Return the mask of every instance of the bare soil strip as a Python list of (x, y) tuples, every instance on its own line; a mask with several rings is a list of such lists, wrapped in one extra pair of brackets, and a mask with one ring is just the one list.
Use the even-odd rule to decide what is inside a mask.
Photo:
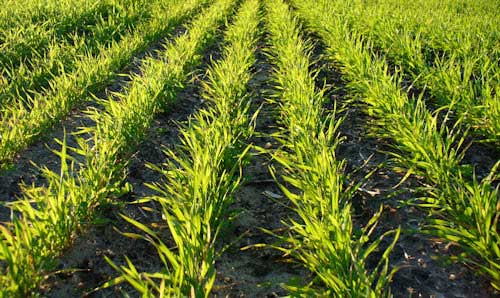
[[(280, 297), (288, 294), (281, 286), (293, 279), (303, 280), (309, 277), (306, 270), (288, 258), (283, 256), (280, 251), (269, 247), (278, 240), (261, 229), (266, 229), (278, 234), (286, 232), (282, 221), (294, 216), (293, 211), (288, 208), (288, 201), (276, 184), (269, 172), (268, 167), (274, 163), (268, 155), (263, 155), (252, 149), (252, 160), (243, 170), (245, 181), (236, 194), (236, 198), (232, 208), (237, 215), (231, 225), (222, 236), (225, 240), (223, 244), (227, 249), (221, 256), (216, 265), (218, 276), (213, 293), (213, 297)], [(273, 150), (278, 148), (279, 143), (270, 135), (277, 131), (276, 118), (278, 114), (276, 107), (266, 101), (272, 95), (272, 67), (266, 59), (263, 49), (267, 46), (262, 40), (256, 55), (257, 60), (254, 70), (254, 76), (249, 84), (249, 89), (252, 94), (252, 104), (254, 110), (262, 106), (256, 124), (255, 134), (250, 141), (252, 145)], [(268, 244), (264, 247), (255, 247), (260, 244)]]

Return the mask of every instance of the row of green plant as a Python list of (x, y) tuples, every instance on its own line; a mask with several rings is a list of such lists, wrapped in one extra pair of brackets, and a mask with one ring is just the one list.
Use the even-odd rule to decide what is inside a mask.
[(56, 40), (48, 46), (46, 53), (38, 57), (32, 57), (29, 62), (21, 63), (18, 67), (13, 70), (3, 69), (4, 84), (0, 86), (0, 107), (5, 106), (14, 101), (17, 102), (25, 100), (27, 96), (37, 92), (43, 93), (43, 89), (48, 87), (50, 80), (64, 72), (71, 72), (82, 55), (96, 55), (102, 50), (114, 42), (119, 41), (122, 36), (129, 33), (135, 29), (141, 23), (146, 22), (151, 13), (151, 9), (158, 7), (149, 2), (136, 1), (128, 5), (123, 5), (120, 7), (115, 7), (113, 14), (104, 19), (100, 19), (94, 26), (87, 26), (86, 32), (73, 36), (71, 41), (67, 42), (60, 42)]
[[(156, 249), (163, 268), (158, 272), (140, 273), (128, 259), (126, 266), (118, 266), (107, 260), (122, 275), (105, 286), (126, 281), (141, 293), (142, 297), (209, 297), (216, 278), (215, 262), (218, 256), (216, 245), (221, 230), (231, 216), (228, 212), (228, 207), (233, 201), (233, 195), (241, 183), (241, 168), (250, 147), (244, 143), (253, 132), (253, 120), (256, 114), (251, 117), (249, 112), (250, 104), (246, 88), (251, 76), (250, 69), (254, 62), (254, 51), (256, 46), (259, 21), (259, 0), (244, 1), (233, 23), (226, 32), (222, 58), (209, 68), (206, 79), (203, 83), (204, 91), (203, 96), (207, 101), (207, 107), (197, 112), (180, 131), (180, 144), (173, 150), (165, 151), (167, 162), (161, 167), (151, 165), (163, 176), (163, 181), (148, 185), (158, 194), (150, 198), (139, 199), (140, 203), (153, 200), (170, 231), (157, 231), (129, 217), (123, 217), (145, 234), (126, 233), (131, 237), (143, 239), (150, 242)], [(169, 247), (168, 243), (171, 238), (176, 245)]]
[[(467, 15), (457, 18), (451, 19), (453, 12), (443, 13), (420, 13), (421, 10), (413, 10), (408, 8), (414, 4), (401, 4), (399, 9), (394, 9), (394, 5), (386, 3), (374, 6), (357, 5), (355, 10), (341, 1), (335, 1), (338, 12), (342, 11), (352, 28), (370, 41), (378, 52), (388, 57), (391, 63), (401, 67), (402, 71), (416, 86), (429, 92), (438, 108), (445, 106), (457, 114), (455, 118), (461, 120), (488, 141), (500, 142), (500, 66), (497, 61), (500, 57), (500, 49), (497, 45), (499, 36), (498, 15), (490, 14), (486, 11), (471, 17)], [(436, 7), (438, 2), (429, 1)], [(480, 22), (488, 25), (480, 26)], [(447, 31), (446, 26), (451, 26)]]
[[(140, 76), (136, 75), (123, 93), (102, 101), (104, 111), (93, 109), (88, 111), (88, 116), (97, 124), (92, 127), (83, 128), (79, 133), (90, 136), (78, 139), (79, 148), (67, 148), (63, 140), (62, 150), (56, 153), (61, 157), (62, 166), (59, 174), (45, 168), (43, 171), (48, 183), (44, 187), (23, 186), (23, 197), (9, 205), (14, 210), (16, 215), (11, 223), (0, 225), (0, 297), (22, 297), (34, 291), (45, 273), (53, 268), (56, 258), (70, 243), (74, 235), (90, 221), (97, 207), (129, 190), (128, 186), (123, 184), (127, 162), (139, 143), (145, 136), (155, 114), (168, 107), (176, 101), (176, 93), (187, 79), (191, 70), (200, 62), (200, 54), (206, 44), (213, 40), (217, 26), (230, 11), (233, 3), (229, 0), (221, 0), (203, 12), (188, 28), (188, 33), (178, 38), (161, 53), (159, 59), (147, 58), (142, 63)], [(187, 7), (195, 7), (197, 2), (181, 1), (170, 7), (170, 13), (176, 11), (180, 14)]]
[(82, 56), (75, 64), (74, 71), (69, 73), (64, 73), (51, 81), (49, 89), (44, 93), (37, 93), (27, 99), (27, 103), (20, 102), (4, 108), (2, 117), (0, 121), (0, 169), (5, 169), (17, 154), (31, 144), (38, 138), (48, 132), (74, 109), (84, 102), (92, 100), (91, 94), (102, 89), (116, 78), (120, 70), (130, 62), (134, 56), (146, 50), (153, 42), (157, 41), (173, 30), (184, 19), (195, 12), (199, 6), (197, 1), (189, 1), (184, 4), (178, 0), (156, 2), (157, 6), (151, 9), (154, 13), (150, 21), (141, 25), (132, 33), (122, 37), (120, 41), (114, 42), (109, 46), (104, 46), (98, 56), (86, 55)]
[(472, 166), (461, 164), (466, 148), (464, 144), (467, 133), (449, 126), (444, 115), (444, 124), (438, 119), (442, 111), (429, 112), (421, 96), (417, 97), (409, 97), (401, 88), (401, 76), (391, 75), (386, 61), (375, 56), (371, 44), (367, 42), (356, 32), (352, 32), (345, 19), (341, 16), (329, 13), (332, 9), (332, 1), (302, 1), (292, 0), (293, 4), (302, 18), (306, 20), (309, 28), (320, 36), (328, 48), (327, 56), (340, 70), (352, 95), (364, 102), (367, 113), (375, 118), (373, 132), (379, 137), (393, 140), (391, 154), (398, 168), (422, 178), (428, 185), (422, 189), (424, 195), (414, 200), (415, 204), (428, 209), (430, 215), (422, 229), (428, 233), (458, 244), (464, 252), (453, 257), (477, 268), (477, 272), (482, 274), (490, 280), (493, 287), (500, 289), (500, 237), (498, 227), (499, 212), (497, 205), (499, 193), (494, 183), (499, 178), (497, 172), (498, 163), (492, 170), (489, 175), (480, 181), (475, 177)]
[[(51, 18), (42, 23), (34, 23), (18, 24), (17, 26), (6, 29), (0, 30), (0, 69), (5, 69), (11, 71), (18, 67), (21, 63), (29, 62), (31, 58), (43, 56), (51, 44), (58, 41), (71, 41), (73, 35), (79, 32), (84, 32), (87, 26), (91, 26), (97, 23), (101, 19), (106, 19), (116, 9), (120, 6), (119, 0), (97, 1), (94, 5), (86, 5), (75, 1), (74, 5), (81, 5), (78, 9), (59, 11), (62, 13), (67, 13), (67, 18), (63, 15)], [(131, 1), (125, 0), (124, 4)]]
[[(267, 25), (270, 35), (272, 61), (275, 68), (274, 80), (276, 84), (277, 92), (275, 99), (280, 108), (279, 123), (282, 130), (276, 135), (283, 147), (272, 155), (283, 168), (281, 189), (292, 203), (293, 209), (299, 216), (301, 220), (290, 220), (286, 223), (290, 233), (279, 238), (286, 243), (279, 247), (285, 254), (292, 256), (316, 275), (307, 285), (288, 285), (287, 288), (292, 294), (304, 297), (390, 297), (389, 283), (396, 270), (389, 268), (388, 256), (399, 236), (399, 231), (390, 231), (374, 239), (373, 231), (381, 214), (380, 210), (361, 228), (353, 223), (351, 201), (357, 188), (345, 172), (345, 160), (337, 160), (335, 152), (342, 139), (337, 130), (343, 119), (336, 118), (336, 111), (324, 111), (324, 89), (317, 90), (315, 86), (315, 72), (311, 71), (311, 44), (300, 37), (301, 26), (283, 1), (266, 1)], [(391, 234), (395, 234), (392, 244), (383, 251), (376, 266), (370, 268), (368, 260), (379, 248), (380, 241)]]

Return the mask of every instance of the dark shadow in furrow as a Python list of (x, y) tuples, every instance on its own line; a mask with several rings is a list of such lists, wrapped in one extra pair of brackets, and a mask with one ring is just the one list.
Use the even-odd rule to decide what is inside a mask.
[[(95, 124), (84, 112), (91, 108), (96, 109), (102, 109), (101, 103), (94, 101), (87, 101), (84, 106), (75, 107), (72, 113), (56, 128), (20, 154), (13, 163), (12, 168), (0, 174), (0, 218), (0, 222), (11, 221), (11, 213), (10, 209), (2, 205), (1, 203), (11, 202), (17, 199), (22, 193), (21, 184), (41, 186), (46, 185), (46, 181), (38, 167), (46, 167), (55, 172), (60, 171), (60, 158), (51, 151), (56, 150), (60, 150), (61, 147), (57, 140), (63, 140), (66, 136), (66, 142), (69, 147), (78, 147), (75, 136), (72, 133), (78, 132), (80, 127), (85, 127), (94, 126)], [(165, 44), (186, 32), (185, 24), (197, 14), (195, 12), (185, 20), (183, 25), (181, 25), (156, 42), (150, 45), (147, 50), (135, 56), (125, 68), (121, 70), (115, 81), (102, 90), (94, 95), (97, 98), (118, 100), (112, 93), (118, 93), (124, 91), (124, 88), (130, 83), (132, 75), (140, 75), (140, 69), (143, 59), (150, 57), (158, 58), (158, 52), (163, 50)]]
[[(279, 175), (279, 166), (272, 161), (270, 156), (261, 154), (253, 148), (251, 162), (243, 169), (244, 181), (242, 185), (235, 195), (235, 200), (230, 210), (237, 215), (220, 237), (224, 239), (220, 245), (218, 251), (225, 250), (216, 264), (217, 278), (212, 297), (280, 297), (288, 294), (281, 286), (293, 279), (306, 279), (309, 275), (302, 266), (293, 262), (279, 251), (270, 247), (253, 247), (257, 244), (266, 244), (270, 245), (277, 242), (277, 238), (262, 231), (262, 227), (277, 234), (286, 233), (285, 226), (281, 223), (295, 216), (290, 208), (288, 199), (282, 193), (269, 172), (268, 166), (272, 165), (276, 167)], [(272, 95), (274, 87), (272, 83), (272, 67), (263, 51), (267, 46), (264, 41), (269, 39), (262, 37), (256, 55), (256, 63), (253, 68), (253, 76), (249, 83), (248, 89), (251, 95), (252, 104), (251, 113), (262, 107), (256, 121), (255, 135), (248, 141), (253, 145), (271, 150), (279, 149), (280, 143), (270, 135), (278, 131), (276, 119), (280, 116), (276, 106), (266, 101)]]
[[(345, 138), (337, 150), (337, 158), (346, 160), (346, 173), (351, 175), (351, 180), (363, 182), (353, 200), (353, 218), (356, 226), (363, 226), (383, 203), (384, 210), (373, 239), (387, 231), (401, 226), (402, 232), (394, 250), (390, 256), (390, 267), (398, 266), (402, 267), (392, 280), (392, 292), (395, 297), (488, 297), (492, 296), (488, 282), (474, 275), (474, 271), (461, 264), (445, 264), (438, 259), (439, 257), (457, 255), (461, 252), (454, 246), (430, 237), (419, 232), (421, 226), (428, 215), (424, 211), (401, 203), (424, 194), (417, 190), (424, 182), (413, 176), (400, 184), (405, 174), (394, 170), (388, 152), (394, 150), (388, 141), (376, 137), (369, 128), (375, 120), (365, 113), (366, 108), (365, 104), (349, 96), (341, 75), (333, 64), (324, 56), (325, 46), (316, 35), (308, 33), (308, 38), (314, 41), (313, 58), (316, 63), (312, 65), (312, 69), (320, 69), (316, 82), (319, 87), (328, 86), (326, 109), (331, 110), (335, 104), (340, 111), (338, 118), (345, 117), (339, 131), (340, 135)], [(373, 268), (392, 239), (384, 239), (378, 254), (374, 254), (368, 268)]]
[[(143, 210), (149, 208), (155, 210), (162, 209), (152, 203), (142, 204), (128, 204), (137, 200), (155, 194), (144, 184), (156, 182), (162, 179), (162, 175), (149, 168), (147, 164), (161, 165), (165, 160), (164, 149), (174, 149), (179, 143), (179, 124), (187, 121), (190, 116), (203, 106), (204, 102), (201, 95), (202, 90), (201, 83), (204, 79), (206, 71), (213, 60), (219, 59), (222, 40), (222, 33), (226, 27), (222, 27), (218, 32), (215, 40), (207, 46), (200, 66), (191, 74), (191, 78), (184, 89), (177, 95), (178, 100), (175, 107), (157, 116), (150, 129), (148, 135), (138, 147), (137, 152), (130, 159), (126, 181), (132, 187), (132, 191), (120, 199), (113, 205), (101, 206), (97, 219), (84, 234), (77, 238), (71, 248), (64, 252), (59, 262), (58, 269), (64, 271), (50, 276), (42, 286), (41, 291), (44, 297), (122, 297), (125, 293), (134, 298), (138, 293), (126, 283), (111, 288), (90, 292), (95, 288), (100, 286), (105, 282), (119, 275), (105, 260), (104, 256), (108, 257), (118, 266), (125, 265), (125, 255), (130, 259), (139, 272), (157, 272), (163, 269), (155, 248), (144, 240), (132, 239), (118, 233), (117, 228), (122, 232), (142, 233), (123, 219), (119, 214), (123, 214), (153, 228), (161, 227), (165, 231), (165, 225), (162, 221), (160, 213)], [(176, 31), (175, 35), (179, 36), (186, 31), (184, 27)], [(170, 235), (165, 233), (165, 242), (171, 244)], [(162, 51), (163, 47), (158, 46), (153, 51)], [(155, 52), (154, 57), (159, 55)]]

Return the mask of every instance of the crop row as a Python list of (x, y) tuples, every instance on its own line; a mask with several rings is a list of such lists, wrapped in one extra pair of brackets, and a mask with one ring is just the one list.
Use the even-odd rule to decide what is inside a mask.
[(76, 0), (73, 4), (79, 8), (72, 11), (68, 9), (61, 11), (62, 15), (52, 18), (42, 23), (22, 23), (8, 29), (0, 30), (0, 40), (1, 44), (0, 59), (0, 67), (4, 70), (11, 71), (22, 63), (29, 62), (32, 57), (39, 56), (43, 56), (47, 49), (53, 42), (70, 40), (73, 34), (85, 31), (85, 27), (93, 25), (103, 19), (107, 19), (108, 15), (112, 14), (113, 10), (118, 9), (120, 4), (118, 1), (100, 1), (93, 5), (86, 4)]
[(400, 77), (389, 73), (388, 66), (385, 61), (373, 56), (371, 46), (349, 28), (342, 16), (329, 14), (332, 10), (331, 1), (293, 1), (294, 5), (313, 31), (319, 34), (328, 47), (328, 55), (331, 60), (338, 64), (349, 89), (366, 103), (366, 111), (376, 118), (375, 132), (381, 136), (394, 141), (392, 154), (396, 163), (410, 174), (414, 174), (424, 178), (427, 184), (425, 196), (415, 200), (417, 205), (427, 208), (431, 215), (423, 228), (426, 232), (459, 244), (464, 251), (459, 260), (474, 266), (489, 279), (495, 288), (500, 288), (500, 236), (498, 230), (498, 189), (494, 187), (494, 180), (498, 178), (495, 166), (489, 175), (480, 181), (471, 173), (469, 166), (460, 164), (464, 154), (464, 137), (438, 121), (438, 113), (429, 112), (421, 97), (409, 97), (401, 90)]
[(29, 104), (21, 102), (5, 108), (0, 123), (0, 168), (5, 168), (19, 152), (29, 146), (32, 142), (52, 129), (52, 126), (68, 115), (75, 107), (92, 99), (91, 94), (101, 89), (117, 77), (117, 73), (130, 62), (132, 57), (145, 50), (154, 42), (158, 40), (170, 31), (184, 19), (195, 11), (198, 2), (190, 1), (183, 5), (176, 5), (174, 1), (158, 3), (150, 9), (155, 13), (148, 22), (138, 26), (134, 32), (123, 36), (121, 40), (103, 48), (97, 56), (85, 55), (76, 61), (73, 72), (65, 73), (53, 79), (46, 93), (37, 93), (28, 100)]
[(381, 212), (376, 213), (362, 229), (355, 228), (352, 220), (351, 199), (356, 190), (355, 183), (350, 182), (344, 172), (345, 161), (336, 159), (335, 151), (341, 139), (338, 135), (337, 129), (342, 120), (336, 118), (335, 110), (328, 113), (323, 112), (325, 100), (322, 90), (315, 91), (315, 74), (309, 70), (311, 48), (309, 43), (303, 41), (300, 36), (301, 28), (284, 2), (266, 1), (267, 21), (270, 34), (272, 61), (275, 66), (275, 80), (278, 90), (276, 99), (280, 107), (280, 125), (282, 129), (279, 135), (283, 148), (272, 155), (284, 168), (282, 190), (293, 204), (293, 209), (300, 217), (300, 221), (292, 220), (288, 223), (289, 235), (280, 237), (288, 244), (279, 249), (294, 257), (318, 276), (319, 283), (313, 282), (305, 287), (289, 286), (288, 289), (294, 294), (309, 297), (384, 297), (390, 295), (389, 282), (395, 270), (388, 271), (388, 255), (398, 238), (399, 229), (392, 244), (388, 247), (374, 270), (367, 270), (367, 259), (375, 250), (382, 239), (395, 231), (389, 231), (370, 244), (369, 240)]
[[(25, 187), (22, 198), (11, 205), (17, 214), (11, 224), (1, 225), (0, 260), (2, 297), (21, 297), (34, 290), (46, 271), (52, 268), (53, 259), (70, 243), (73, 235), (91, 218), (96, 207), (105, 200), (126, 190), (122, 185), (127, 158), (144, 136), (154, 116), (162, 107), (166, 107), (175, 102), (175, 95), (186, 79), (190, 71), (200, 60), (199, 53), (212, 38), (218, 23), (222, 21), (231, 8), (231, 1), (218, 1), (193, 22), (188, 29), (188, 33), (176, 39), (162, 54), (158, 59), (148, 58), (142, 62), (141, 75), (134, 77), (129, 87), (120, 95), (118, 100), (111, 98), (102, 101), (105, 111), (91, 110), (87, 112), (94, 121), (96, 126), (82, 130), (91, 136), (87, 139), (79, 138), (79, 148), (68, 148), (84, 158), (83, 163), (76, 167), (76, 158), (70, 156), (64, 142), (62, 149), (58, 154), (62, 160), (61, 174), (46, 170), (47, 187)], [(197, 1), (185, 1), (169, 7), (169, 13), (179, 16), (186, 13), (190, 8), (198, 5)]]
[[(473, 53), (483, 52), (488, 58), (498, 57), (499, 51), (495, 44), (498, 36), (496, 19), (498, 15), (499, 6), (497, 2), (488, 0), (465, 4), (457, 1), (419, 1), (410, 2), (388, 1), (378, 3), (371, 1), (365, 5), (358, 3), (352, 7), (360, 17), (366, 17), (366, 22), (362, 23), (357, 22), (352, 28), (356, 31), (363, 28), (367, 29), (373, 27), (380, 29), (387, 25), (391, 28), (385, 33), (389, 35), (394, 34), (391, 23), (397, 23), (401, 25), (400, 32), (407, 31), (412, 32), (417, 41), (423, 44), (426, 57), (432, 60), (437, 56), (448, 57), (454, 56), (461, 59), (469, 57)], [(382, 22), (377, 24), (377, 20)]]
[(98, 7), (103, 3), (107, 5), (118, 2), (104, 1), (101, 3), (91, 2), (84, 0), (38, 0), (21, 2), (14, 0), (4, 0), (2, 3), (2, 9), (0, 12), (0, 31), (17, 27), (21, 27), (30, 24), (38, 24), (49, 23), (53, 26), (63, 28), (69, 26), (68, 24), (72, 24), (72, 20), (78, 16), (83, 15), (85, 11), (90, 11), (94, 7)]
[[(203, 84), (205, 97), (208, 106), (197, 113), (180, 132), (180, 145), (173, 150), (165, 151), (168, 162), (161, 168), (155, 167), (163, 176), (163, 181), (149, 185), (157, 194), (153, 197), (139, 200), (153, 200), (159, 208), (169, 232), (167, 237), (163, 231), (154, 231), (145, 225), (127, 217), (125, 219), (141, 230), (146, 235), (128, 234), (149, 241), (155, 246), (163, 266), (161, 272), (149, 273), (139, 273), (130, 260), (127, 266), (118, 267), (111, 263), (122, 275), (109, 285), (126, 280), (145, 297), (208, 297), (213, 287), (216, 277), (215, 261), (218, 256), (216, 245), (221, 228), (227, 224), (228, 206), (233, 202), (233, 194), (239, 187), (241, 180), (241, 166), (250, 147), (244, 143), (253, 132), (249, 110), (250, 106), (246, 85), (251, 77), (250, 69), (254, 61), (253, 53), (256, 47), (259, 4), (258, 0), (250, 0), (243, 3), (231, 26), (226, 31), (222, 58), (209, 68), (206, 79)], [(174, 249), (168, 246), (170, 237), (175, 244)]]

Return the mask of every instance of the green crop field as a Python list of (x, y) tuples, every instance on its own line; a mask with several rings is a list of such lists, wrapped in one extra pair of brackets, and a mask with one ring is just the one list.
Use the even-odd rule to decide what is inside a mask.
[(424, 297), (500, 297), (500, 1), (491, 0), (0, 0), (0, 275), (0, 298), (33, 297)]

